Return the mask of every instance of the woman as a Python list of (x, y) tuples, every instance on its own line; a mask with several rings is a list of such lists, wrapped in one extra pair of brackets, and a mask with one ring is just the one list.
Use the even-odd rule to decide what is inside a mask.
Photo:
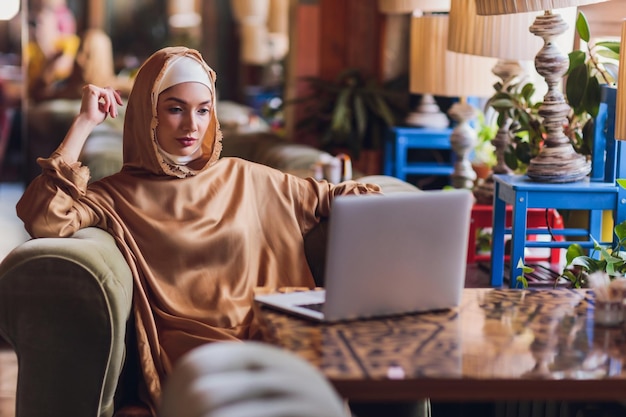
[(36, 98), (38, 91), (43, 87), (48, 88), (52, 85), (65, 79), (71, 74), (74, 61), (80, 42), (80, 37), (73, 32), (63, 32), (58, 20), (58, 16), (52, 8), (46, 5), (34, 14), (34, 18), (29, 22), (30, 40), (25, 48), (28, 88), (29, 97)]
[(154, 410), (161, 394), (161, 383), (179, 357), (195, 347), (212, 341), (256, 339), (260, 336), (252, 312), (254, 287), (315, 286), (304, 255), (303, 238), (321, 219), (329, 215), (332, 200), (335, 195), (379, 192), (378, 186), (346, 182), (336, 185), (288, 175), (268, 167), (235, 158), (220, 158), (221, 136), (215, 106), (215, 75), (196, 50), (173, 46), (156, 52), (140, 68), (130, 95), (124, 123), (124, 163), (121, 172), (88, 185), (89, 173), (77, 160), (89, 132), (107, 117), (115, 117), (122, 98), (114, 89), (85, 86), (80, 111), (59, 148), (49, 158), (38, 160), (44, 172), (31, 183), (17, 206), (17, 211), (32, 237), (69, 236), (82, 227), (98, 226), (114, 236), (134, 274), (134, 311), (140, 359), (148, 401)]
[(99, 86), (111, 86), (123, 96), (127, 97), (132, 87), (132, 80), (128, 77), (121, 77), (115, 74), (112, 43), (110, 38), (103, 30), (91, 28), (85, 31), (81, 37), (80, 44), (73, 65), (72, 71), (67, 78), (56, 82), (48, 84), (41, 82), (32, 88), (31, 97), (36, 100), (65, 99), (80, 99), (82, 94), (82, 87), (86, 84), (93, 84)]

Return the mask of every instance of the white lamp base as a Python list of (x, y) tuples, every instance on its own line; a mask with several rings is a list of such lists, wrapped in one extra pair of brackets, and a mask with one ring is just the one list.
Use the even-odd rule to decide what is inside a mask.
[(422, 97), (420, 102), (415, 111), (409, 113), (405, 121), (406, 124), (412, 126), (444, 129), (449, 126), (450, 122), (445, 113), (441, 112), (433, 96), (429, 94), (424, 94)]
[(450, 139), (452, 148), (456, 155), (457, 159), (454, 165), (454, 170), (451, 176), (451, 183), (454, 188), (469, 189), (473, 188), (477, 175), (472, 167), (469, 159), (469, 155), (476, 145), (477, 141), (477, 134), (473, 127), (469, 123), (476, 115), (478, 111), (466, 102), (457, 102), (450, 108), (449, 113), (452, 118), (457, 124), (452, 132)]

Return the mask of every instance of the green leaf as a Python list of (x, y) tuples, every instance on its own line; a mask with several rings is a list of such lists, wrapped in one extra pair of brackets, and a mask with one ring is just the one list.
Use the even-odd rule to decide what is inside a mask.
[(581, 105), (587, 88), (588, 78), (588, 74), (587, 67), (584, 65), (574, 67), (567, 79), (566, 88), (566, 93), (568, 102), (574, 109), (578, 109)]
[(515, 171), (519, 168), (519, 163), (517, 158), (514, 153), (515, 152), (507, 151), (504, 155), (504, 159), (506, 164), (511, 170)]
[(571, 262), (570, 266), (578, 266), (584, 269), (590, 273), (598, 271), (604, 271), (606, 264), (603, 260), (600, 260), (586, 256), (581, 256), (576, 258)]
[(527, 142), (520, 142), (515, 149), (515, 154), (520, 161), (525, 164), (528, 164), (532, 158), (533, 157), (531, 148), (529, 143)]
[(585, 14), (581, 11), (579, 11), (576, 23), (576, 28), (577, 32), (582, 40), (589, 43), (590, 37), (590, 31), (588, 23)]
[(530, 101), (536, 90), (536, 89), (532, 83), (528, 83), (523, 86), (523, 87), (520, 93), (523, 98), (528, 102), (530, 102)]
[(494, 110), (500, 113), (501, 112), (505, 111), (514, 107), (514, 102), (509, 98), (500, 98), (498, 99), (490, 100), (487, 104), (494, 108)]
[(617, 224), (614, 229), (615, 234), (621, 242), (622, 240), (626, 239), (626, 222), (622, 222), (622, 223)]
[(340, 94), (337, 100), (333, 113), (332, 120), (331, 129), (337, 131), (344, 131), (349, 130), (349, 116), (350, 118), (348, 103), (350, 97), (351, 91), (349, 90), (343, 90)]
[(521, 283), (522, 287), (524, 288), (528, 288), (528, 283), (527, 279), (523, 276), (518, 276), (517, 278), (517, 282)]
[(596, 47), (602, 47), (610, 50), (618, 56), (619, 56), (621, 42), (619, 41), (600, 41), (595, 44)]
[(569, 75), (573, 69), (585, 64), (587, 56), (585, 52), (581, 50), (574, 50), (568, 54), (569, 60), (569, 67), (565, 75)]
[(596, 51), (596, 55), (612, 60), (619, 60), (619, 52), (617, 53), (611, 50), (605, 49), (600, 49)]
[(569, 265), (576, 258), (582, 256), (584, 256), (584, 251), (581, 245), (575, 243), (568, 246), (566, 253), (566, 263)]
[(588, 81), (585, 93), (582, 100), (581, 107), (594, 119), (598, 114), (600, 104), (601, 100), (601, 87), (599, 82), (597, 78), (593, 77), (588, 80)]
[(580, 277), (576, 275), (571, 271), (570, 270), (566, 270), (562, 273), (561, 277), (564, 278), (569, 281), (573, 284), (575, 288), (580, 288)]
[(532, 268), (527, 266), (523, 263), (521, 258), (520, 257), (517, 264), (517, 268), (523, 269), (522, 270), (522, 275), (516, 277), (516, 281), (522, 284), (523, 287), (526, 288), (528, 287), (528, 283), (526, 278), (525, 278), (524, 274), (529, 273), (531, 273), (535, 270)]
[(365, 136), (368, 122), (367, 112), (366, 107), (361, 96), (357, 95), (354, 98), (355, 121), (357, 129), (357, 134), (359, 138), (363, 138)]

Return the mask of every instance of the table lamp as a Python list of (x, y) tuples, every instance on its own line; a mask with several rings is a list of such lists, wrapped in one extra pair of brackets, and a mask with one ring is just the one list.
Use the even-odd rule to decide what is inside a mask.
[[(450, 23), (448, 41), (448, 49), (455, 52), (498, 58), (500, 59), (491, 71), (502, 80), (502, 91), (518, 82), (521, 87), (525, 78), (535, 81), (539, 76), (532, 68), (532, 61), (541, 46), (541, 39), (530, 33), (527, 28), (535, 21), (535, 13), (521, 13), (508, 15), (486, 16), (477, 16), (475, 0), (452, 0), (450, 11)], [(496, 136), (491, 141), (495, 149), (496, 163), (492, 170), (493, 174), (510, 174), (511, 170), (505, 162), (505, 153), (511, 142), (510, 119), (504, 113)], [(569, 52), (573, 48), (574, 24), (577, 10), (573, 7), (560, 11), (570, 26), (565, 34), (558, 39), (560, 48), (565, 52)], [(478, 200), (489, 205), (493, 196), (493, 179), (490, 175), (483, 183), (478, 185), (474, 191)]]
[[(405, 122), (407, 125), (424, 127), (439, 128), (443, 129), (449, 127), (449, 119), (440, 109), (433, 96), (430, 92), (423, 92), (421, 96), (420, 101), (414, 109), (408, 113)], [(407, 12), (410, 14), (426, 15), (434, 13), (444, 13), (449, 11), (450, 7), (450, 0), (379, 0), (379, 10), (385, 10), (387, 14), (391, 10)], [(417, 43), (426, 43), (430, 40), (427, 37), (415, 38), (412, 31), (409, 41), (410, 48)], [(424, 49), (428, 46), (422, 46)]]
[[(626, 63), (626, 48), (622, 47), (620, 49), (620, 57), (619, 62), (620, 62), (617, 82), (616, 101), (615, 139), (620, 140), (626, 140)], [(626, 40), (626, 20), (623, 19), (621, 29), (621, 45), (623, 45)]]
[(578, 181), (586, 177), (591, 169), (590, 164), (583, 155), (578, 154), (564, 132), (564, 125), (570, 108), (558, 86), (569, 65), (569, 59), (559, 48), (555, 41), (568, 29), (568, 25), (559, 13), (554, 13), (553, 9), (565, 8), (600, 2), (607, 0), (475, 0), (477, 15), (496, 15), (543, 11), (543, 15), (537, 16), (533, 23), (529, 28), (530, 32), (544, 40), (544, 44), (535, 57), (535, 66), (538, 72), (546, 81), (548, 90), (538, 112), (543, 119), (542, 123), (546, 131), (544, 145), (537, 156), (531, 160), (526, 173), (530, 179), (541, 182), (562, 183)]
[[(383, 54), (380, 77), (384, 82), (406, 77), (408, 71), (409, 61), (409, 45), (410, 41), (409, 34), (411, 15), (415, 10), (419, 10), (428, 12), (433, 11), (439, 11), (444, 12), (450, 9), (450, 0), (377, 0), (378, 11), (385, 16), (382, 23), (381, 42), (381, 50)], [(411, 124), (410, 117), (411, 112), (409, 112), (409, 122), (406, 124)], [(435, 111), (440, 111), (437, 107)]]
[(452, 105), (448, 114), (457, 122), (451, 136), (451, 145), (457, 157), (451, 179), (452, 185), (456, 188), (472, 188), (476, 177), (468, 157), (476, 142), (476, 133), (469, 123), (476, 113), (476, 109), (469, 105), (464, 99), (468, 97), (490, 97), (493, 92), (493, 84), (498, 80), (490, 70), (496, 64), (496, 59), (456, 53), (447, 50), (449, 16), (445, 14), (434, 14), (422, 15), (414, 13), (411, 20), (411, 38), (412, 42), (410, 50), (410, 92), (418, 94), (429, 94), (434, 96), (461, 97), (461, 101)]

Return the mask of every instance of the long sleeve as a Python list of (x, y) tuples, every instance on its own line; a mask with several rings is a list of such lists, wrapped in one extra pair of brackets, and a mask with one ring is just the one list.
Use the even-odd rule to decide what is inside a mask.
[(87, 185), (89, 178), (89, 171), (87, 167), (67, 165), (59, 154), (54, 153), (50, 158), (40, 158), (38, 162), (42, 168), (42, 174), (33, 180), (17, 204), (16, 208), (18, 217), (23, 221), (26, 229), (32, 237), (64, 237), (71, 236), (76, 230), (90, 226), (97, 225), (100, 217), (84, 200), (87, 190)]

